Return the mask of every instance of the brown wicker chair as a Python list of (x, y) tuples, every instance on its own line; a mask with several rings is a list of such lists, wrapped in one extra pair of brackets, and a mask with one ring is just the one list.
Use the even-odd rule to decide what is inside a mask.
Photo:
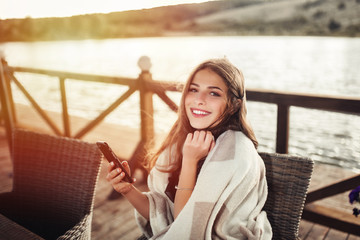
[(96, 145), (73, 139), (53, 136), (16, 129), (14, 133), (13, 151), (14, 181), (12, 192), (0, 194), (0, 238), (11, 239), (91, 239), (91, 223), (95, 189), (100, 171), (101, 155)]
[(290, 240), (299, 239), (298, 235), (299, 225), (304, 205), (305, 200), (313, 169), (313, 162), (311, 159), (283, 154), (267, 153), (259, 153), (265, 162), (269, 194), (264, 209), (266, 211), (273, 230), (273, 239), (288, 239)]

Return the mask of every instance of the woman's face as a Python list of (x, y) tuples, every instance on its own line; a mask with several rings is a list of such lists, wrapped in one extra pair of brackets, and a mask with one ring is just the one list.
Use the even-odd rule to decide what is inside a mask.
[(185, 105), (186, 113), (192, 127), (196, 129), (205, 129), (218, 120), (223, 113), (226, 107), (227, 97), (227, 91), (228, 89), (222, 78), (210, 69), (203, 69), (196, 73), (185, 97)]

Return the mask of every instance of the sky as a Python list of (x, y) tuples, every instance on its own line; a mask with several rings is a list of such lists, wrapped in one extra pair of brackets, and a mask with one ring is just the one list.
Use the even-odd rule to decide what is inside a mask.
[(107, 13), (111, 12), (131, 10), (156, 7), (167, 5), (173, 5), (185, 3), (194, 3), (205, 2), (209, 0), (0, 0), (0, 19), (18, 18), (33, 17), (31, 18), (54, 17), (62, 17), (92, 13)]

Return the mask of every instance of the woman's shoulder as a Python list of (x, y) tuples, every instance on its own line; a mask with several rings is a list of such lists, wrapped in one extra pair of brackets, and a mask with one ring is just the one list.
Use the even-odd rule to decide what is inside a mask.
[(233, 130), (227, 130), (218, 137), (218, 141), (221, 142), (234, 143), (238, 146), (245, 147), (251, 149), (256, 150), (254, 145), (252, 141), (241, 131)]
[(219, 149), (231, 152), (233, 152), (234, 158), (239, 159), (239, 158), (245, 161), (249, 160), (254, 163), (258, 162), (261, 158), (258, 153), (253, 143), (243, 132), (239, 131), (232, 130), (228, 130), (223, 133), (223, 134), (219, 136), (217, 144), (219, 145)]
[(167, 169), (174, 164), (175, 164), (175, 159), (174, 154), (176, 150), (174, 146), (166, 148), (163, 152), (161, 152), (156, 162), (155, 167), (159, 168), (160, 169)]

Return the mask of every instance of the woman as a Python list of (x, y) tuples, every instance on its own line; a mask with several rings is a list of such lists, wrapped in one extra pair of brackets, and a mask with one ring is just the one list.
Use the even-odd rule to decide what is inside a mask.
[[(272, 239), (271, 227), (266, 215), (262, 210), (267, 196), (267, 188), (264, 163), (255, 150), (258, 144), (253, 131), (246, 118), (246, 101), (243, 74), (226, 59), (213, 59), (200, 64), (190, 76), (184, 87), (177, 120), (159, 150), (147, 159), (147, 165), (151, 171), (148, 178), (149, 193), (142, 193), (131, 184), (122, 181), (124, 173), (110, 165), (107, 180), (111, 183), (115, 190), (123, 194), (136, 209), (136, 218), (139, 225), (147, 237), (153, 239)], [(126, 161), (124, 165), (128, 168)]]

